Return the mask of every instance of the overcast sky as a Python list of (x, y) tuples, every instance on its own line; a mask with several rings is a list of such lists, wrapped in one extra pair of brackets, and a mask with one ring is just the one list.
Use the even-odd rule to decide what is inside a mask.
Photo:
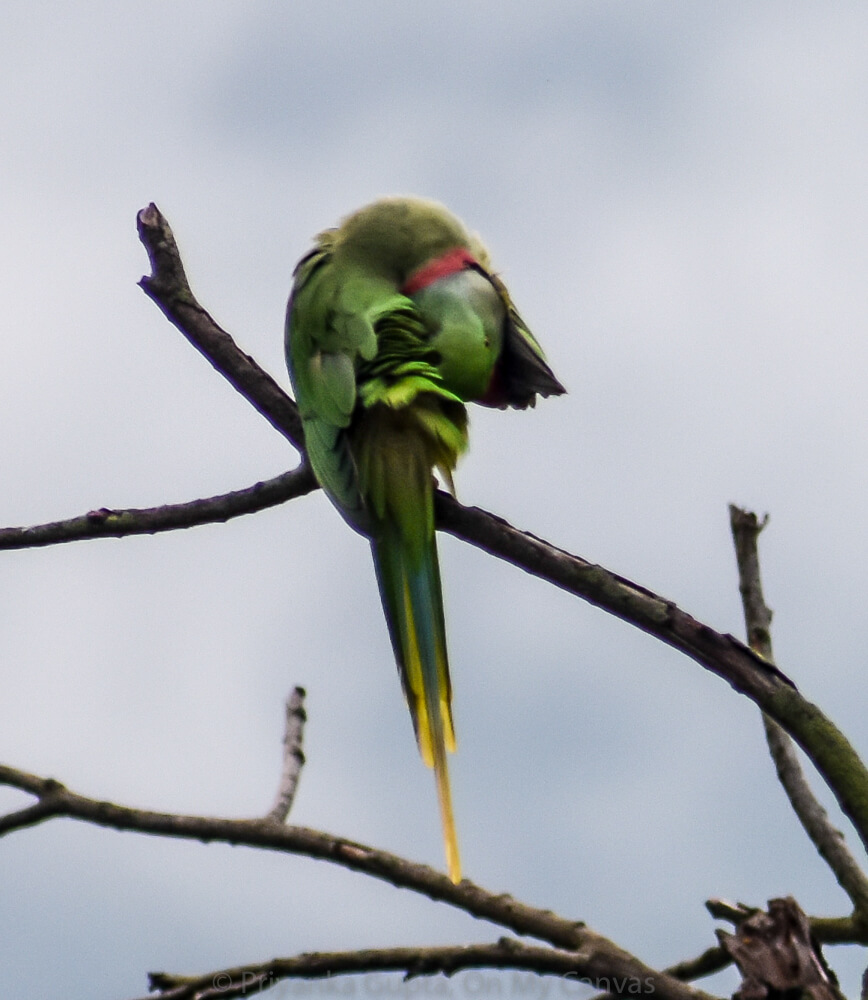
[[(381, 193), (416, 193), (443, 200), (489, 243), (495, 263), (570, 394), (525, 413), (474, 410), (471, 452), (457, 472), (459, 496), (659, 592), (721, 631), (743, 632), (726, 505), (733, 500), (772, 515), (761, 549), (778, 663), (867, 752), (864, 564), (868, 561), (868, 432), (864, 418), (868, 284), (868, 6), (774, 2), (362, 2), (55, 3), (7, 0), (0, 15), (0, 182), (3, 363), (0, 373), (0, 525), (34, 524), (107, 508), (179, 502), (247, 486), (294, 466), (296, 454), (186, 343), (135, 284), (148, 265), (135, 230), (136, 211), (153, 200), (173, 224), (195, 293), (218, 321), (285, 386), (281, 326), (293, 266), (315, 233)], [(262, 514), (185, 532), (1, 554), (2, 762), (60, 779), (79, 792), (161, 810), (252, 817), (269, 808), (279, 772), (283, 698), (296, 683), (308, 688), (307, 762), (292, 819), (443, 867), (434, 783), (418, 758), (386, 635), (367, 546), (317, 493)], [(756, 709), (694, 663), (622, 623), (450, 538), (440, 539), (459, 746), (451, 768), (465, 874), (484, 885), (588, 923), (655, 965), (693, 957), (714, 942), (703, 901), (717, 895), (754, 904), (791, 892), (811, 914), (844, 914), (848, 903), (801, 833), (774, 779)], [(309, 950), (494, 940), (499, 930), (326, 863), (222, 847), (160, 841), (57, 821), (0, 841), (0, 991), (5, 999), (110, 1000), (144, 994), (148, 969), (193, 972)], [(858, 948), (829, 952), (852, 993), (865, 962)], [(474, 990), (457, 978), (444, 995), (464, 999)], [(24, 797), (2, 791), (0, 807), (19, 807)], [(731, 992), (732, 973), (710, 986)]]

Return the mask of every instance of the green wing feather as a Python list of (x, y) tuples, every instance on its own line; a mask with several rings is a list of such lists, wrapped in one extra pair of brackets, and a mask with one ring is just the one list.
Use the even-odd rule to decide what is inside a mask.
[(308, 455), (319, 482), (348, 521), (359, 530), (367, 530), (365, 505), (359, 490), (353, 459), (348, 449), (347, 431), (356, 410), (359, 384), (357, 367), (376, 356), (378, 346), (376, 326), (380, 319), (408, 302), (385, 279), (365, 275), (358, 267), (336, 267), (333, 261), (333, 243), (330, 232), (320, 235), (318, 247), (299, 262), (288, 309), (286, 329), (286, 354), (304, 430)]
[(496, 385), (492, 400), (494, 405), (522, 409), (535, 406), (537, 394), (544, 397), (564, 394), (566, 390), (548, 365), (542, 348), (518, 312), (504, 283), (497, 274), (486, 272), (488, 277), (501, 299), (506, 309), (502, 350), (495, 373)]

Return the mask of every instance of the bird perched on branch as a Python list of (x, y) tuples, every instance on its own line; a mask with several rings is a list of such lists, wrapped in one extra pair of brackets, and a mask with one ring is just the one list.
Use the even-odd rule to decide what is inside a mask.
[(434, 470), (453, 491), (452, 472), (468, 445), (466, 401), (500, 408), (533, 406), (537, 396), (559, 395), (566, 391), (547, 365), (542, 350), (518, 314), (502, 281), (490, 268), (487, 250), (439, 203), (409, 196), (381, 199), (348, 216), (338, 228), (325, 231), (295, 269), (286, 322), (286, 358), (304, 428), (307, 452), (317, 480), (348, 523), (370, 539), (385, 617), (421, 755), (435, 771), (449, 877), (458, 883), (461, 873), (446, 757), (455, 748), (442, 596), (434, 527)]

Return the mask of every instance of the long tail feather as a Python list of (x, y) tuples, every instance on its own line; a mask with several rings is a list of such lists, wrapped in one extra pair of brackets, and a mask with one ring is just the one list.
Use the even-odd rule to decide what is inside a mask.
[(420, 664), (429, 734), (426, 746), (420, 738), (420, 747), (427, 764), (434, 767), (443, 830), (448, 871), (453, 883), (461, 881), (460, 862), (454, 818), (446, 752), (456, 749), (451, 710), (451, 697), (438, 560), (433, 536), (421, 570), (410, 574), (410, 585), (405, 591), (405, 608), (410, 634), (414, 635)]
[(400, 395), (397, 405), (372, 404), (353, 427), (352, 444), (361, 489), (371, 521), (370, 536), (382, 601), (395, 656), (423, 761), (434, 768), (450, 879), (460, 882), (461, 874), (446, 755), (455, 748), (441, 583), (435, 538), (432, 469), (451, 471), (466, 442), (466, 411), (451, 394), (441, 397), (435, 383), (429, 380), (430, 389), (406, 401), (398, 391), (406, 381), (383, 382), (384, 391)]
[(448, 872), (453, 883), (462, 880), (446, 753), (456, 748), (451, 712), (451, 690), (446, 652), (445, 631), (437, 554), (432, 527), (420, 552), (414, 552), (396, 530), (387, 528), (372, 544), (384, 608), (421, 754), (426, 764), (434, 769), (441, 816)]

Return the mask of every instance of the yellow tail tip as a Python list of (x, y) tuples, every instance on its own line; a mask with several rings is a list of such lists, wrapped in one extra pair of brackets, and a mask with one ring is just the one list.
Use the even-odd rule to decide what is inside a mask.
[(460, 858), (457, 835), (453, 811), (450, 785), (445, 751), (441, 743), (440, 747), (435, 746), (434, 761), (435, 778), (440, 808), (448, 876), (455, 885), (462, 879)]
[(461, 864), (456, 843), (451, 843), (448, 838), (446, 841), (446, 855), (448, 876), (453, 884), (459, 884), (462, 880)]

